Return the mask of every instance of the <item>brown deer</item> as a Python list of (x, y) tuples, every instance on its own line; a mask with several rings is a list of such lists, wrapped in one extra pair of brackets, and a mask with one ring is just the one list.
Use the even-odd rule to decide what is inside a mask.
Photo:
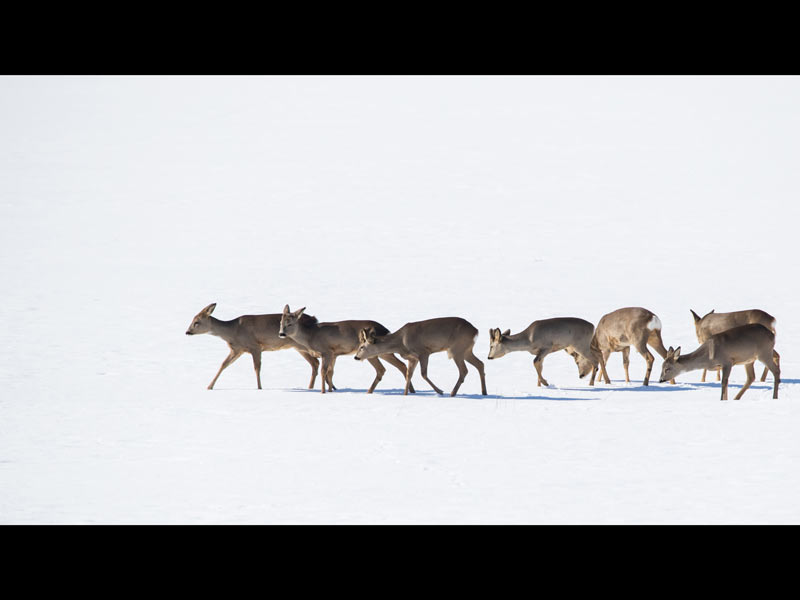
[[(315, 317), (304, 315), (305, 307), (292, 312), (287, 303), (280, 317), (278, 336), (284, 339), (291, 339), (305, 347), (321, 359), (322, 381), (321, 392), (326, 393), (326, 382), (331, 391), (337, 389), (331, 384), (336, 358), (341, 355), (353, 354), (359, 346), (359, 331), (365, 328), (371, 328), (387, 334), (389, 330), (376, 321), (364, 320), (350, 320), (334, 322), (319, 323)], [(372, 393), (382, 378), (386, 369), (376, 355), (369, 361), (376, 370), (376, 377), (366, 393)], [(406, 377), (406, 365), (390, 352), (380, 354), (380, 358), (393, 365)], [(411, 392), (415, 393), (412, 385)]]
[[(629, 307), (616, 310), (603, 316), (598, 323), (592, 341), (592, 348), (602, 354), (602, 365), (606, 366), (611, 352), (622, 352), (625, 372), (626, 382), (630, 382), (629, 373), (629, 354), (631, 345), (644, 357), (647, 363), (647, 368), (643, 385), (648, 386), (654, 358), (647, 348), (648, 344), (663, 358), (667, 356), (667, 351), (662, 342), (661, 333), (662, 325), (660, 319), (652, 312), (642, 307)], [(604, 368), (603, 375), (606, 383), (611, 383)]]
[(488, 359), (500, 358), (509, 352), (520, 351), (527, 351), (535, 356), (533, 364), (537, 372), (538, 379), (537, 386), (549, 385), (542, 375), (543, 360), (549, 354), (563, 349), (575, 359), (579, 369), (579, 377), (584, 377), (591, 371), (590, 387), (594, 385), (595, 377), (602, 360), (602, 353), (591, 348), (591, 342), (594, 331), (594, 324), (579, 318), (567, 317), (561, 317), (534, 321), (524, 330), (516, 334), (511, 334), (509, 329), (501, 333), (500, 329), (490, 329), (490, 347)]
[(260, 374), (262, 352), (293, 348), (297, 350), (312, 367), (312, 372), (309, 389), (313, 388), (318, 371), (319, 362), (305, 347), (290, 339), (281, 339), (278, 335), (281, 314), (244, 315), (229, 321), (223, 321), (211, 316), (217, 304), (212, 302), (195, 316), (186, 332), (187, 335), (210, 333), (225, 340), (229, 344), (230, 354), (223, 362), (216, 375), (207, 388), (211, 390), (224, 369), (231, 365), (245, 352), (249, 352), (252, 356), (258, 384), (258, 389), (262, 389)]
[[(775, 333), (776, 319), (769, 314), (762, 310), (754, 309), (723, 313), (716, 313), (713, 309), (702, 318), (696, 313), (690, 309), (695, 325), (698, 342), (703, 343), (713, 335), (741, 325), (758, 323)], [(765, 366), (760, 381), (765, 381), (769, 369)], [(780, 361), (780, 356), (774, 351), (773, 360), (777, 365)], [(703, 369), (701, 381), (705, 383), (707, 370)], [(720, 371), (716, 370), (717, 381), (720, 381)]]
[(440, 396), (445, 393), (428, 378), (427, 369), (430, 354), (447, 350), (448, 357), (455, 361), (459, 371), (459, 378), (450, 395), (455, 396), (468, 372), (465, 361), (470, 363), (478, 370), (481, 381), (482, 394), (487, 395), (485, 380), (484, 365), (472, 352), (478, 330), (465, 319), (456, 317), (444, 317), (408, 323), (393, 333), (381, 334), (372, 328), (363, 328), (359, 334), (360, 343), (355, 355), (356, 360), (369, 359), (389, 353), (397, 353), (408, 361), (404, 395), (412, 389), (411, 380), (415, 367), (419, 363), (422, 376)]
[(680, 347), (674, 350), (670, 346), (662, 367), (661, 382), (687, 371), (699, 369), (713, 369), (720, 368), (722, 372), (722, 386), (721, 400), (727, 400), (727, 388), (731, 369), (735, 365), (744, 363), (747, 375), (747, 381), (734, 399), (739, 400), (755, 379), (754, 361), (757, 359), (765, 364), (774, 376), (773, 398), (777, 400), (780, 375), (780, 367), (773, 361), (775, 335), (771, 330), (759, 324), (747, 324), (712, 335), (693, 352), (682, 356)]

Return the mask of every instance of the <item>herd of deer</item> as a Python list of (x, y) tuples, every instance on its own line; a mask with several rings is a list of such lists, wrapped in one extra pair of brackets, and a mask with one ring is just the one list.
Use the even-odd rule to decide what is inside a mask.
[[(739, 399), (755, 380), (754, 362), (758, 360), (766, 365), (760, 381), (765, 381), (768, 369), (774, 376), (773, 398), (777, 398), (780, 378), (779, 356), (775, 349), (775, 319), (764, 311), (756, 309), (725, 313), (710, 312), (702, 318), (692, 311), (700, 347), (683, 355), (680, 347), (665, 349), (661, 336), (662, 322), (652, 311), (638, 307), (621, 308), (603, 316), (596, 327), (581, 318), (565, 317), (538, 320), (519, 333), (490, 329), (489, 359), (495, 359), (515, 350), (533, 353), (539, 386), (548, 384), (542, 373), (542, 361), (549, 353), (564, 350), (574, 358), (581, 378), (591, 373), (589, 385), (594, 385), (598, 371), (609, 385), (606, 365), (611, 352), (622, 352), (626, 382), (630, 381), (628, 369), (631, 346), (644, 357), (647, 367), (643, 385), (648, 385), (654, 359), (647, 346), (651, 347), (664, 359), (660, 381), (675, 383), (674, 378), (684, 372), (703, 369), (702, 382), (708, 370), (716, 370), (722, 389), (721, 399), (726, 401), (729, 376), (733, 365), (744, 364), (748, 379), (734, 399)], [(304, 314), (305, 307), (292, 312), (287, 304), (282, 313), (242, 316), (229, 321), (213, 318), (214, 302), (194, 316), (186, 335), (210, 333), (228, 342), (230, 352), (207, 389), (212, 389), (222, 371), (247, 352), (252, 355), (259, 390), (262, 352), (295, 348), (312, 367), (309, 389), (313, 389), (321, 362), (321, 391), (336, 390), (332, 379), (337, 356), (354, 354), (356, 360), (367, 360), (377, 373), (367, 392), (372, 393), (386, 371), (380, 359), (396, 367), (405, 377), (405, 394), (415, 393), (411, 380), (418, 363), (423, 378), (439, 395), (444, 393), (427, 377), (428, 358), (433, 353), (445, 351), (458, 367), (459, 377), (450, 395), (455, 397), (467, 374), (466, 362), (474, 366), (480, 375), (482, 394), (487, 395), (483, 362), (472, 353), (478, 329), (461, 317), (446, 317), (408, 323), (393, 333), (376, 321), (354, 320), (321, 323), (314, 317)], [(408, 361), (403, 363), (396, 354)]]

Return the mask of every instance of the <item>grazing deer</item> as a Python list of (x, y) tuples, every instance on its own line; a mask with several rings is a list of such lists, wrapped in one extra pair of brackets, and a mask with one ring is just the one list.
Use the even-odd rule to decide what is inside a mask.
[(448, 356), (456, 362), (459, 372), (459, 378), (450, 395), (455, 396), (468, 372), (465, 361), (470, 363), (478, 370), (481, 381), (482, 394), (487, 395), (485, 380), (484, 365), (472, 352), (478, 330), (465, 319), (456, 317), (446, 317), (408, 323), (393, 333), (381, 334), (372, 328), (363, 328), (359, 334), (360, 343), (355, 356), (356, 361), (391, 353), (397, 353), (408, 361), (404, 396), (412, 389), (411, 380), (415, 367), (419, 363), (422, 376), (440, 396), (445, 393), (428, 378), (427, 369), (430, 354), (447, 350)]
[[(287, 303), (280, 318), (278, 336), (285, 339), (292, 339), (305, 347), (315, 355), (321, 358), (322, 380), (321, 392), (325, 393), (326, 381), (330, 390), (335, 390), (332, 379), (336, 358), (341, 355), (353, 354), (359, 346), (359, 331), (365, 328), (370, 328), (383, 333), (388, 333), (388, 329), (376, 321), (364, 320), (353, 320), (319, 323), (315, 317), (304, 315), (305, 307), (292, 312)], [(382, 378), (386, 369), (376, 355), (369, 360), (376, 371), (376, 376), (367, 393), (372, 393)], [(406, 365), (391, 353), (380, 353), (380, 358), (395, 366), (406, 377)], [(412, 385), (411, 392), (415, 393)]]
[[(775, 333), (776, 319), (762, 310), (754, 309), (723, 313), (716, 313), (713, 309), (702, 318), (696, 313), (690, 309), (695, 325), (698, 342), (703, 343), (713, 335), (741, 325), (758, 323)], [(766, 380), (768, 369), (765, 365), (761, 378), (762, 382)], [(778, 353), (774, 351), (773, 360), (778, 365), (780, 360)], [(707, 370), (703, 369), (701, 381), (705, 383)], [(720, 381), (720, 371), (716, 370), (717, 381)]]
[(695, 351), (682, 356), (680, 347), (674, 350), (670, 346), (662, 367), (661, 382), (687, 371), (699, 369), (711, 369), (722, 368), (721, 400), (727, 400), (727, 388), (731, 369), (735, 365), (744, 363), (747, 375), (747, 381), (734, 399), (739, 400), (755, 379), (754, 361), (757, 359), (764, 363), (774, 376), (773, 398), (777, 400), (780, 375), (780, 367), (773, 361), (775, 336), (771, 330), (759, 324), (749, 324), (730, 329), (710, 336)]
[(626, 382), (630, 382), (629, 373), (629, 354), (631, 345), (644, 357), (647, 363), (647, 368), (643, 385), (648, 386), (654, 358), (647, 348), (648, 344), (663, 358), (667, 356), (667, 351), (662, 342), (661, 333), (662, 324), (660, 320), (652, 311), (639, 307), (629, 307), (616, 310), (603, 316), (598, 323), (591, 343), (594, 350), (601, 352), (604, 378), (606, 383), (610, 383), (605, 367), (611, 352), (622, 351)]
[(216, 375), (207, 388), (211, 390), (223, 370), (232, 364), (245, 352), (249, 352), (252, 356), (258, 384), (258, 389), (262, 389), (260, 374), (262, 352), (293, 348), (297, 350), (312, 367), (312, 372), (309, 389), (313, 388), (318, 371), (319, 361), (311, 355), (307, 349), (293, 340), (279, 338), (278, 331), (281, 314), (244, 315), (229, 321), (220, 320), (211, 316), (217, 304), (213, 302), (197, 314), (186, 331), (186, 335), (192, 335), (208, 333), (220, 337), (228, 343), (231, 352), (223, 362)]
[(533, 364), (537, 372), (538, 379), (537, 386), (549, 385), (542, 375), (543, 360), (549, 354), (563, 349), (575, 359), (579, 369), (579, 377), (583, 377), (591, 371), (590, 387), (594, 385), (595, 377), (602, 360), (602, 353), (591, 348), (591, 342), (595, 327), (589, 322), (579, 318), (561, 317), (534, 321), (525, 330), (512, 335), (509, 329), (502, 333), (499, 329), (490, 329), (490, 347), (488, 359), (500, 358), (509, 352), (520, 351), (527, 351), (535, 356)]

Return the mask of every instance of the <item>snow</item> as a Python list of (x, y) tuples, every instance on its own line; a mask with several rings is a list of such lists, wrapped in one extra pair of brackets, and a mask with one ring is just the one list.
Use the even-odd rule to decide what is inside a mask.
[[(0, 256), (4, 317), (0, 370), (0, 523), (800, 523), (799, 362), (792, 350), (800, 340), (796, 254), (800, 145), (800, 78), (789, 77), (0, 77)], [(631, 352), (631, 383), (625, 383), (620, 353), (609, 360), (610, 385), (579, 380), (573, 359), (560, 351), (543, 362), (550, 388), (537, 387), (531, 356), (520, 352), (487, 361), (489, 328), (520, 330), (536, 319), (570, 315), (593, 321), (622, 306), (644, 306), (659, 315), (665, 346), (698, 347), (691, 313), (762, 308), (776, 317), (782, 372), (779, 400), (771, 399), (772, 379), (754, 384), (741, 400), (722, 402), (714, 376), (700, 384), (700, 371), (681, 375), (675, 385), (657, 383), (662, 361), (656, 356), (650, 387), (641, 386), (645, 360)], [(224, 342), (211, 336), (183, 335), (193, 316), (212, 301), (221, 320), (301, 305), (320, 320), (375, 319), (393, 330), (411, 321), (441, 316), (463, 316), (480, 330), (474, 353), (486, 363), (487, 397), (472, 366), (457, 398), (437, 397), (416, 373), (417, 395), (402, 396), (402, 376), (390, 367), (373, 395), (366, 394), (374, 369), (345, 355), (336, 362), (335, 393), (308, 391), (309, 365), (294, 351), (264, 353), (260, 391), (247, 354), (223, 373), (212, 392), (205, 389), (228, 352)], [(456, 365), (442, 353), (431, 356), (428, 375), (448, 392), (457, 378)], [(739, 366), (732, 374), (732, 397), (745, 379)]]

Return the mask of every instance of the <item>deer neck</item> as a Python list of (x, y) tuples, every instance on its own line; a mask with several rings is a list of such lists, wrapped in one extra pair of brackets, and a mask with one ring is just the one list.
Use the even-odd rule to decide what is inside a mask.
[(373, 356), (377, 356), (383, 354), (395, 353), (403, 355), (407, 350), (403, 343), (402, 336), (395, 333), (390, 333), (380, 338), (380, 343), (374, 346), (380, 350)]
[(507, 352), (528, 351), (532, 345), (530, 340), (527, 335), (524, 335), (524, 331), (516, 334), (508, 335), (503, 342), (503, 345)]
[(710, 359), (707, 344), (703, 343), (699, 348), (692, 352), (678, 357), (676, 361), (676, 364), (681, 372), (691, 371), (701, 369), (709, 369), (715, 367), (714, 362)]
[(238, 327), (238, 318), (230, 321), (224, 321), (211, 316), (210, 319), (210, 333), (221, 338), (229, 343), (233, 342), (236, 336)]

